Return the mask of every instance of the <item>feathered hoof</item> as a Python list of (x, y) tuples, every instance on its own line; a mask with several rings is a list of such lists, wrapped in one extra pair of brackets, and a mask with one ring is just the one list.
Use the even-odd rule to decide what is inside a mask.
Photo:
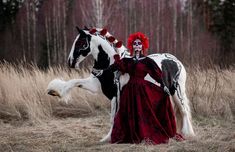
[(106, 136), (100, 140), (100, 143), (108, 143), (112, 140), (111, 139), (110, 135), (108, 135)]

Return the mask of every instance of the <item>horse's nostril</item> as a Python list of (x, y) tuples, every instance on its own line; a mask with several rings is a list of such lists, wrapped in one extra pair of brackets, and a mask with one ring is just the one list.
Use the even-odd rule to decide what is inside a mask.
[(69, 58), (68, 61), (68, 66), (71, 68), (75, 68), (76, 60)]
[(71, 67), (72, 66), (70, 57), (68, 60), (68, 66)]
[(68, 66), (70, 66), (70, 57), (67, 62)]

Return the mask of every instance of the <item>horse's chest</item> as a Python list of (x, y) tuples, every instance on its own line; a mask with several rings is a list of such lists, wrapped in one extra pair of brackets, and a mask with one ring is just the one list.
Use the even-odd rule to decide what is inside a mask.
[(114, 82), (114, 74), (112, 72), (108, 71), (104, 73), (103, 74), (102, 76), (98, 78), (101, 84), (101, 87), (102, 91), (106, 97), (110, 99), (110, 100), (115, 96), (116, 96), (117, 91), (117, 87), (115, 83)]

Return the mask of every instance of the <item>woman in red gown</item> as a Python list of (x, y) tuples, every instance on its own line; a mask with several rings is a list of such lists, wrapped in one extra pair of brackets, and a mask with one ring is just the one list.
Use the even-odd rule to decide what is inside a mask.
[[(125, 58), (121, 60), (118, 55), (114, 56), (116, 62), (112, 65), (112, 69), (118, 70), (124, 73), (128, 73), (130, 76), (128, 83), (123, 87), (121, 92), (119, 110), (116, 115), (114, 119), (114, 124), (111, 136), (111, 143), (134, 143), (149, 142), (153, 144), (167, 143), (169, 139), (178, 135), (176, 132), (176, 125), (174, 113), (168, 94), (163, 90), (164, 85), (163, 84), (161, 71), (154, 61), (149, 58), (144, 56), (148, 47), (148, 40), (143, 33), (138, 32), (131, 35), (128, 40), (128, 47), (130, 51), (133, 56), (132, 58)], [(144, 80), (144, 77), (148, 74), (154, 79), (162, 85), (160, 87), (148, 81)]]

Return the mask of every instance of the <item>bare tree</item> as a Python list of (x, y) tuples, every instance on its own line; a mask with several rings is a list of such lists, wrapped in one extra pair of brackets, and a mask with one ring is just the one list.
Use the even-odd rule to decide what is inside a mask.
[[(77, 1), (71, 0), (50, 0), (44, 1), (40, 7), (36, 6), (43, 0), (29, 0), (21, 2), (22, 6), (19, 8), (19, 12), (16, 16), (15, 22), (3, 32), (0, 31), (0, 34), (5, 37), (0, 39), (5, 43), (0, 43), (2, 59), (6, 58), (10, 60), (14, 60), (11, 54), (17, 49), (23, 60), (36, 63), (41, 59), (49, 65), (60, 63), (64, 64), (67, 58), (68, 50), (72, 43), (76, 34), (74, 28), (67, 28), (77, 26), (83, 25), (101, 27), (107, 27), (111, 33), (115, 35), (120, 40), (127, 41), (129, 34), (138, 31), (146, 33), (150, 40), (150, 50), (162, 52), (168, 51), (176, 55), (187, 63), (199, 62), (204, 59), (200, 56), (206, 55), (211, 57), (217, 61), (221, 47), (220, 44), (216, 44), (219, 39), (209, 32), (212, 22), (212, 15), (204, 0), (151, 0), (146, 1), (138, 0), (117, 0), (113, 1), (107, 0), (81, 0)], [(15, 33), (20, 33), (18, 35), (13, 34), (13, 27)], [(40, 9), (39, 13), (36, 11)]]
[(188, 30), (188, 49), (187, 47), (188, 51), (189, 59), (190, 63), (192, 63), (192, 54), (193, 56), (192, 48), (192, 44), (194, 44), (190, 42), (192, 42), (193, 34), (193, 27), (192, 29), (193, 23), (192, 24), (193, 17), (192, 2), (192, 0), (188, 0), (189, 9), (188, 12), (189, 10), (188, 17), (188, 24), (187, 22)]
[(96, 26), (101, 28), (102, 26), (103, 28), (103, 15), (104, 7), (103, 0), (92, 0), (92, 4), (94, 12), (94, 14), (93, 14), (95, 18)]
[(173, 50), (175, 55), (176, 55), (177, 47), (176, 48), (177, 40), (177, 32), (176, 34), (177, 30), (177, 13), (178, 15), (177, 8), (177, 0), (173, 0)]
[(37, 23), (36, 16), (36, 7), (35, 3), (32, 3), (32, 12), (31, 10), (32, 16), (32, 33), (33, 37), (32, 35), (33, 39), (33, 45), (32, 52), (33, 62), (36, 63), (36, 32), (37, 34), (36, 29), (36, 24), (37, 26), (36, 21)]
[(63, 39), (64, 37), (63, 42), (63, 53), (64, 59), (63, 57), (64, 61), (63, 62), (67, 60), (67, 39), (66, 24), (66, 19), (67, 21), (66, 14), (67, 16), (66, 9), (67, 9), (66, 5), (67, 7), (66, 2), (68, 1), (64, 1), (63, 6), (62, 4), (63, 14), (63, 19), (62, 24), (63, 22), (62, 26), (63, 24)]
[(48, 66), (51, 66), (51, 59), (50, 44), (50, 34), (49, 29), (50, 25), (49, 27), (50, 20), (47, 18), (50, 18), (46, 16), (45, 19), (45, 25), (46, 35), (46, 39), (47, 53), (47, 58)]
[(23, 23), (21, 23), (20, 29), (21, 39), (22, 51), (23, 61), (26, 62), (26, 53), (25, 50), (26, 52), (25, 47), (25, 38), (24, 40), (25, 35), (24, 34), (24, 30)]
[(27, 52), (30, 53), (31, 51), (31, 46), (30, 48), (31, 40), (31, 32), (30, 28), (31, 30), (30, 25), (30, 1), (27, 1), (26, 4), (26, 15), (27, 29)]

